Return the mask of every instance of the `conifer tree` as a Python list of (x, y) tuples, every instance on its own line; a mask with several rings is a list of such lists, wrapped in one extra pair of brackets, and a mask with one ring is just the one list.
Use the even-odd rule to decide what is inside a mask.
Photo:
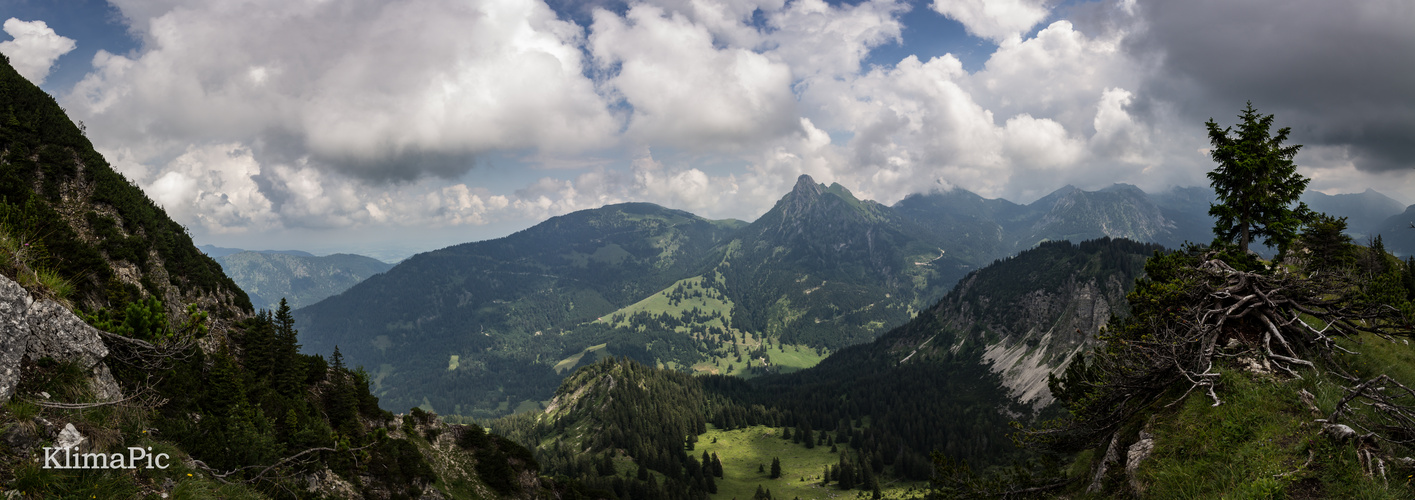
[[(1211, 118), (1206, 124), (1212, 147), (1210, 155), (1219, 166), (1207, 174), (1217, 195), (1218, 203), (1211, 204), (1209, 214), (1216, 218), (1214, 231), (1219, 241), (1237, 241), (1240, 250), (1246, 254), (1253, 239), (1262, 236), (1266, 245), (1276, 245), (1282, 252), (1311, 213), (1306, 204), (1297, 201), (1310, 180), (1296, 172), (1293, 160), (1301, 145), (1284, 146), (1291, 128), (1280, 128), (1275, 136), (1270, 135), (1274, 115), (1260, 115), (1250, 101), (1240, 115), (1237, 136), (1229, 137), (1233, 127), (1220, 128)], [(1294, 201), (1298, 203), (1296, 208), (1289, 208)]]
[(1335, 217), (1322, 213), (1315, 215), (1302, 234), (1302, 240), (1309, 252), (1307, 268), (1311, 270), (1325, 270), (1343, 268), (1354, 263), (1350, 237), (1344, 234), (1347, 227), (1346, 217)]
[(779, 458), (775, 457), (774, 456), (771, 466), (770, 478), (775, 479), (782, 477), (782, 467)]
[(297, 341), (298, 332), (294, 329), (294, 320), (286, 299), (282, 298), (273, 319), (275, 330), (274, 334), (273, 370), (275, 378), (275, 386), (280, 393), (290, 396), (297, 394), (301, 389), (301, 384), (305, 376), (298, 350), (300, 346)]

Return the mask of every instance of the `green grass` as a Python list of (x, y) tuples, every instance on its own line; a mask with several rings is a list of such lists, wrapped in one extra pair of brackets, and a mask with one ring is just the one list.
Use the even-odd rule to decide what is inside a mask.
[[(1336, 443), (1320, 433), (1320, 426), (1312, 420), (1325, 417), (1344, 393), (1336, 378), (1303, 370), (1303, 380), (1289, 380), (1224, 368), (1217, 393), (1223, 404), (1214, 407), (1210, 398), (1196, 391), (1183, 404), (1160, 412), (1152, 431), (1155, 437), (1155, 453), (1139, 470), (1147, 486), (1146, 498), (1347, 498), (1390, 499), (1415, 497), (1415, 491), (1401, 482), (1409, 472), (1392, 471), (1387, 483), (1366, 478), (1351, 444)], [(1297, 395), (1303, 389), (1313, 393), (1322, 416), (1315, 415)], [(1117, 490), (1129, 487), (1112, 483)]]
[[(600, 317), (598, 321), (608, 323), (617, 315), (623, 315), (625, 320), (612, 325), (622, 327), (628, 326), (627, 318), (638, 312), (647, 312), (654, 315), (665, 313), (680, 317), (686, 312), (696, 307), (705, 313), (720, 312), (724, 319), (714, 319), (702, 324), (706, 326), (716, 326), (724, 329), (728, 328), (725, 320), (730, 319), (733, 308), (732, 302), (725, 297), (717, 298), (709, 297), (703, 288), (705, 276), (698, 276), (677, 281), (663, 290), (635, 303)], [(705, 292), (701, 297), (684, 298), (676, 306), (671, 304), (670, 297), (671, 292), (680, 285), (687, 287), (692, 286), (697, 290)], [(686, 332), (686, 327), (679, 329)]]
[[(828, 350), (823, 350), (818, 354), (814, 347), (795, 344), (772, 344), (767, 351), (767, 357), (772, 366), (776, 367), (778, 373), (790, 373), (815, 366), (831, 354)], [(749, 361), (744, 354), (742, 362), (737, 362), (731, 354), (715, 353), (709, 360), (695, 364), (692, 368), (696, 373), (713, 374), (729, 374), (750, 378), (754, 376), (746, 371)], [(748, 341), (741, 344), (744, 350), (758, 347), (761, 343), (754, 338), (748, 336)]]
[(596, 360), (613, 355), (606, 350), (607, 343), (587, 347), (579, 352), (556, 363), (553, 367), (557, 374), (573, 368), (579, 363), (584, 356), (589, 355), (594, 355)]
[[(780, 429), (762, 426), (728, 430), (721, 430), (709, 425), (708, 432), (699, 436), (696, 448), (687, 453), (700, 459), (703, 452), (716, 453), (723, 463), (724, 477), (716, 480), (719, 492), (711, 497), (717, 499), (750, 499), (759, 485), (771, 490), (773, 498), (790, 499), (798, 497), (802, 499), (851, 498), (862, 492), (857, 490), (841, 491), (833, 484), (823, 487), (820, 482), (826, 466), (839, 464), (839, 454), (830, 452), (830, 446), (818, 446), (812, 449), (781, 438)], [(881, 478), (881, 488), (886, 498), (907, 498), (909, 493), (926, 487), (926, 483), (905, 483)], [(783, 473), (781, 478), (769, 479), (770, 466), (773, 458), (780, 458)], [(845, 446), (840, 446), (842, 453), (850, 449)], [(758, 472), (759, 465), (768, 472)]]
[(56, 271), (37, 262), (36, 253), (42, 254), (43, 250), (34, 246), (35, 242), (14, 236), (0, 220), (0, 272), (11, 277), (25, 289), (42, 297), (63, 301), (72, 295), (75, 289), (74, 285)]

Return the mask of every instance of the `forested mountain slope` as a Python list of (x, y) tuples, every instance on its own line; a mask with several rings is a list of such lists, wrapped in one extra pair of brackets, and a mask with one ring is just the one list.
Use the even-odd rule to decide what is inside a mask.
[[(684, 212), (642, 203), (627, 203), (560, 216), (505, 238), (459, 245), (414, 256), (385, 273), (370, 278), (339, 295), (295, 312), (306, 331), (306, 349), (326, 353), (337, 344), (352, 361), (373, 370), (380, 393), (393, 408), (430, 404), (443, 413), (471, 414), (476, 404), (504, 413), (522, 401), (544, 399), (560, 380), (552, 365), (587, 345), (567, 346), (566, 330), (599, 317), (663, 289), (695, 271), (701, 260), (741, 224), (734, 221), (710, 221)], [(509, 402), (509, 406), (496, 410), (497, 404)]]
[(169, 317), (179, 317), (185, 304), (197, 303), (221, 324), (252, 310), (247, 295), (222, 273), (218, 264), (195, 248), (185, 229), (171, 219), (135, 185), (113, 170), (53, 99), (14, 71), (7, 58), (0, 71), (0, 140), (0, 219), (20, 241), (29, 258), (73, 280), (72, 300), (79, 309), (89, 311), (118, 305), (153, 294), (167, 304)]
[[(0, 55), (0, 496), (15, 498), (399, 498), (427, 495), (467, 498), (541, 498), (564, 486), (540, 480), (528, 451), (503, 439), (486, 437), (476, 426), (447, 426), (424, 414), (401, 418), (381, 409), (369, 391), (367, 374), (334, 358), (298, 354), (299, 339), (288, 309), (253, 316), (247, 298), (159, 207), (105, 163), (53, 99), (19, 75)], [(74, 461), (54, 462), (54, 450), (71, 444)], [(165, 458), (143, 462), (134, 450)]]

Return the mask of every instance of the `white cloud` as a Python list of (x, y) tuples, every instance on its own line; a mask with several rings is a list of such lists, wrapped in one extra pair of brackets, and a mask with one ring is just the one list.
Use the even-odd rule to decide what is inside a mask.
[(934, 0), (930, 6), (935, 11), (963, 24), (970, 34), (998, 42), (1019, 36), (1046, 18), (1050, 14), (1045, 0)]
[(1027, 113), (1054, 119), (1073, 129), (1079, 130), (1089, 127), (1096, 97), (1109, 87), (1134, 88), (1143, 69), (1118, 50), (1127, 32), (1117, 31), (1100, 36), (1089, 36), (1076, 29), (1070, 21), (1060, 20), (1039, 31), (1035, 37), (1004, 42), (986, 62), (983, 69), (970, 76), (965, 84), (981, 103), (997, 112), (1006, 114)]
[(260, 173), (260, 166), (253, 158), (249, 149), (237, 144), (220, 144), (204, 147), (193, 147), (161, 168), (161, 172), (150, 182), (139, 185), (170, 215), (180, 222), (200, 227), (214, 233), (242, 232), (269, 228), (274, 220), (271, 202), (259, 190), (252, 177)]
[(661, 144), (694, 149), (734, 149), (793, 131), (798, 121), (795, 98), (791, 90), (792, 76), (788, 67), (746, 47), (715, 47), (713, 34), (705, 27), (692, 22), (687, 16), (645, 4), (633, 5), (624, 18), (603, 10), (597, 11), (588, 44), (599, 65), (607, 70), (618, 68), (606, 83), (634, 109), (626, 134), (646, 144)]
[(767, 36), (773, 47), (767, 54), (788, 63), (797, 79), (836, 78), (857, 74), (863, 60), (872, 49), (886, 43), (901, 41), (903, 26), (897, 17), (909, 9), (909, 5), (893, 0), (875, 0), (833, 7), (821, 0), (796, 0), (769, 17), (769, 23), (775, 29)]
[(16, 18), (8, 18), (3, 25), (3, 30), (14, 38), (0, 43), (0, 53), (4, 54), (18, 73), (36, 85), (43, 84), (56, 60), (61, 56), (76, 48), (75, 40), (58, 35), (43, 21), (22, 21)]
[(126, 3), (120, 6), (144, 38), (143, 50), (131, 57), (100, 52), (93, 61), (95, 69), (65, 100), (97, 133), (100, 144), (129, 144), (144, 162), (176, 154), (187, 145), (237, 140), (250, 146), (257, 157), (289, 162), (308, 157), (313, 164), (361, 177), (407, 179), (428, 173), (452, 177), (471, 168), (474, 156), (491, 151), (531, 148), (563, 152), (598, 148), (612, 142), (619, 125), (583, 72), (582, 29), (562, 20), (539, 0), (488, 0), (470, 3), (447, 0), (426, 0), (388, 4), (367, 0), (343, 2), (293, 2), (265, 0), (254, 3), (194, 2), (163, 11)]

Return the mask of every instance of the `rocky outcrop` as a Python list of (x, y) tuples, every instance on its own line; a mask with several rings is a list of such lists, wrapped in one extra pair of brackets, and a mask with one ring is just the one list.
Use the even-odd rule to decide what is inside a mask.
[(13, 396), (22, 375), (21, 368), (24, 360), (37, 361), (46, 357), (62, 362), (74, 362), (90, 373), (90, 382), (95, 396), (101, 401), (105, 401), (122, 398), (121, 390), (102, 360), (109, 354), (98, 329), (89, 325), (60, 303), (46, 299), (37, 300), (19, 285), (7, 277), (0, 275), (0, 403), (7, 401)]
[(19, 380), (20, 371), (19, 366), (25, 352), (30, 336), (28, 317), (28, 310), (33, 302), (29, 294), (18, 284), (4, 276), (0, 276), (0, 403), (7, 401), (13, 393)]
[(1061, 288), (1053, 290), (1036, 290), (1021, 296), (1013, 302), (1019, 313), (1005, 318), (991, 320), (974, 316), (965, 309), (947, 317), (950, 324), (963, 332), (979, 326), (997, 335), (988, 342), (984, 357), (1002, 377), (1003, 383), (1020, 400), (1041, 409), (1054, 401), (1047, 386), (1048, 374), (1059, 374), (1078, 353), (1083, 352), (1097, 344), (1096, 334), (1112, 317), (1117, 304), (1122, 303), (1124, 287), (1116, 276), (1110, 276), (1104, 285), (1093, 279), (1082, 282), (1071, 279)]
[(1150, 457), (1154, 450), (1155, 445), (1153, 436), (1146, 430), (1140, 430), (1139, 439), (1128, 448), (1126, 459), (1126, 472), (1132, 491), (1138, 496), (1144, 493), (1145, 486), (1138, 474), (1139, 466)]

